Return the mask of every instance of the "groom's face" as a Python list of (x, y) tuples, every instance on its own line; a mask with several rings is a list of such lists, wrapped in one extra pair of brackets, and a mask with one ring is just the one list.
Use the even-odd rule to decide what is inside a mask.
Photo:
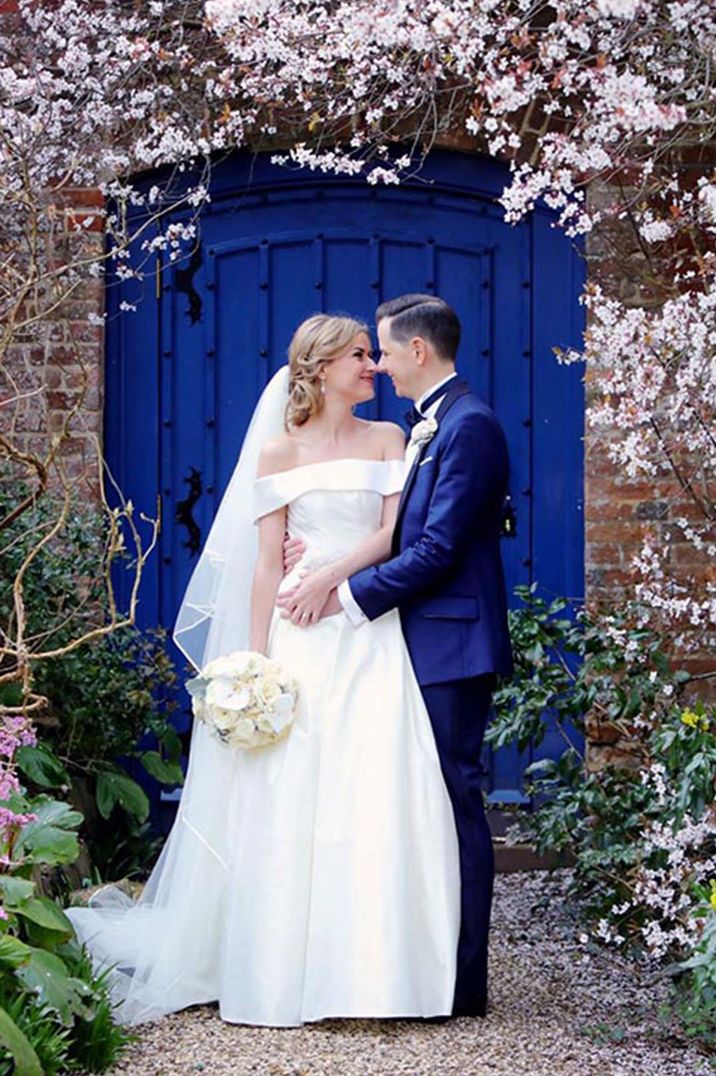
[(419, 370), (411, 341), (401, 343), (393, 338), (390, 332), (391, 319), (385, 317), (378, 323), (377, 331), (380, 353), (377, 370), (389, 376), (393, 384), (396, 394), (403, 397), (413, 398), (414, 392), (413, 387), (416, 376)]

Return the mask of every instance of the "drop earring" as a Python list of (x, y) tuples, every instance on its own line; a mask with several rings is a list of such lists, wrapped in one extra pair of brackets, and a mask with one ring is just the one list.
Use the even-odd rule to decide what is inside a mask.
[(325, 396), (326, 392), (326, 388), (325, 379), (321, 379), (321, 386), (320, 390), (321, 394)]

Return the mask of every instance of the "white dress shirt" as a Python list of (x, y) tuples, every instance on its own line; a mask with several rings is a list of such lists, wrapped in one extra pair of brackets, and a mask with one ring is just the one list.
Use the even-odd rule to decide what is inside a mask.
[[(348, 619), (353, 625), (357, 626), (363, 623), (368, 619), (356, 601), (350, 589), (349, 581), (345, 580), (337, 588), (338, 599)], [(433, 417), (441, 404), (445, 394), (439, 397), (424, 411), (421, 403), (441, 387), (445, 386), (447, 392), (447, 385), (458, 376), (456, 372), (452, 373), (436, 382), (422, 394), (415, 404), (416, 409), (426, 418)], [(406, 451), (406, 460), (411, 465), (418, 446), (409, 442)]]

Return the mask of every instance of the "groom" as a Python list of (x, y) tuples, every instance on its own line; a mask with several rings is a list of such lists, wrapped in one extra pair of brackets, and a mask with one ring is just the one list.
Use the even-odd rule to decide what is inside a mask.
[[(482, 797), (480, 755), (496, 674), (510, 674), (512, 666), (500, 545), (502, 510), (508, 481), (508, 455), (504, 433), (493, 411), (456, 375), (455, 362), (461, 331), (457, 315), (445, 301), (429, 295), (409, 294), (382, 304), (376, 312), (380, 355), (378, 371), (390, 376), (397, 394), (416, 401), (407, 418), (413, 430), (406, 454), (410, 466), (398, 508), (390, 560), (356, 573), (331, 595), (322, 615), (343, 609), (353, 623), (374, 619), (397, 606), (413, 666), (430, 716), (445, 780), (453, 807), (459, 843), (461, 876), (461, 924), (453, 1015), (485, 1015), (487, 1000), (488, 935), (494, 874), (494, 855)], [(290, 591), (280, 603), (290, 610)]]

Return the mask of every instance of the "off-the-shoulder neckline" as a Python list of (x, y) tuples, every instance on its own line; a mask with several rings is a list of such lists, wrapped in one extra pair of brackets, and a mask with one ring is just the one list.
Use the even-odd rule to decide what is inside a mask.
[(298, 465), (294, 467), (264, 475), (256, 479), (257, 482), (261, 482), (313, 468), (340, 463), (362, 463), (382, 465), (386, 465), (405, 464), (406, 460), (396, 459), (387, 460), (381, 459), (374, 459), (362, 457), (340, 457), (337, 458)]

